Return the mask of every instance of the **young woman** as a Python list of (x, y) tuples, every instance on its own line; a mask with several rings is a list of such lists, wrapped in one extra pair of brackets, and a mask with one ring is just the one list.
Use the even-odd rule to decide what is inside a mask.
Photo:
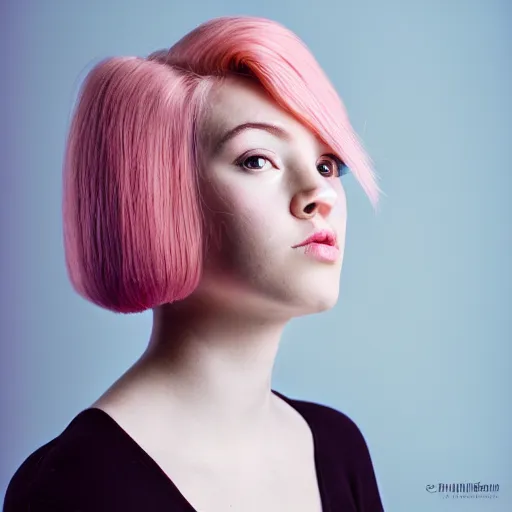
[(341, 412), (319, 404), (286, 397), (271, 388), (272, 369), (284, 326), (294, 317), (328, 310), (337, 302), (347, 220), (346, 199), (341, 178), (349, 167), (375, 206), (379, 195), (376, 177), (348, 119), (343, 104), (312, 55), (296, 35), (271, 20), (249, 17), (226, 17), (211, 20), (192, 31), (169, 50), (156, 52), (147, 58), (110, 58), (98, 64), (86, 78), (72, 121), (64, 166), (64, 236), (69, 277), (79, 294), (105, 309), (125, 313), (153, 310), (154, 325), (145, 354), (93, 404), (79, 413), (59, 436), (30, 454), (12, 478), (6, 496), (5, 511), (298, 512), (379, 512), (383, 509), (368, 447), (357, 425)]

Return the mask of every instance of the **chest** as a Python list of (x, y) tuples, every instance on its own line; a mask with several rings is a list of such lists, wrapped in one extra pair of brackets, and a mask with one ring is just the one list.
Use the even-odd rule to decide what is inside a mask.
[(321, 497), (315, 467), (314, 456), (305, 454), (293, 454), (288, 458), (269, 456), (257, 461), (248, 461), (235, 467), (219, 461), (207, 464), (161, 459), (156, 453), (154, 459), (170, 480), (170, 484), (192, 507), (190, 511), (205, 512), (281, 512), (285, 511), (304, 512), (322, 512)]
[(149, 430), (156, 422), (146, 421), (141, 429), (141, 423), (132, 421), (115, 408), (108, 411), (132, 438), (138, 448), (142, 448), (149, 457), (153, 474), (160, 472), (167, 476), (168, 489), (187, 512), (322, 512), (322, 502), (315, 457), (315, 441), (311, 430), (303, 417), (287, 406), (275, 413), (278, 419), (262, 432), (254, 443), (242, 443), (235, 446), (231, 443), (205, 442), (204, 436), (192, 435), (185, 429), (169, 432)]

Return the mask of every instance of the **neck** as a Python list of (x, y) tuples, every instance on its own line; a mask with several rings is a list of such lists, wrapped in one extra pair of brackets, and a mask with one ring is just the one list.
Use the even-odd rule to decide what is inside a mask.
[(259, 430), (270, 418), (273, 402), (271, 387), (272, 370), (285, 324), (282, 320), (269, 320), (268, 315), (257, 317), (230, 308), (212, 307), (199, 307), (187, 301), (181, 302), (154, 310), (154, 323), (148, 348), (137, 364), (138, 381), (142, 380), (151, 397), (152, 404), (178, 411), (180, 416), (200, 426), (206, 424), (220, 436), (232, 439), (242, 432), (246, 435)]

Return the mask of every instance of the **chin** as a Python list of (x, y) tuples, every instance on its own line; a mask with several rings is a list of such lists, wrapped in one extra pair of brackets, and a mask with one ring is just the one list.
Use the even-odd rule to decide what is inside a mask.
[(300, 309), (304, 309), (306, 314), (313, 314), (323, 312), (332, 309), (338, 302), (340, 291), (340, 277), (339, 272), (330, 272), (325, 274), (307, 275), (303, 275), (303, 278), (296, 288), (295, 299), (300, 302)]
[(303, 299), (299, 308), (301, 311), (300, 316), (319, 313), (327, 311), (333, 308), (337, 304), (339, 297), (339, 290), (338, 288), (330, 290), (325, 288), (317, 291), (321, 292), (316, 294), (310, 293), (302, 296)]
[(338, 300), (338, 295), (337, 293), (335, 297), (325, 297), (319, 300), (314, 306), (312, 313), (318, 313), (327, 311), (331, 309), (337, 304)]

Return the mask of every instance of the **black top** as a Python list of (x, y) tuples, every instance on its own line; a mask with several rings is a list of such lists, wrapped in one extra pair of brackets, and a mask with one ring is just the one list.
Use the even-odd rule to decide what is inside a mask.
[[(112, 417), (100, 409), (91, 407), (80, 412), (59, 436), (34, 451), (20, 466), (9, 483), (4, 502), (4, 512), (178, 512), (197, 512), (158, 465)], [(315, 403), (288, 398), (280, 393), (272, 391), (295, 409), (306, 420), (313, 434), (316, 469), (324, 512), (384, 512), (368, 447), (359, 428), (348, 416), (332, 408)]]

